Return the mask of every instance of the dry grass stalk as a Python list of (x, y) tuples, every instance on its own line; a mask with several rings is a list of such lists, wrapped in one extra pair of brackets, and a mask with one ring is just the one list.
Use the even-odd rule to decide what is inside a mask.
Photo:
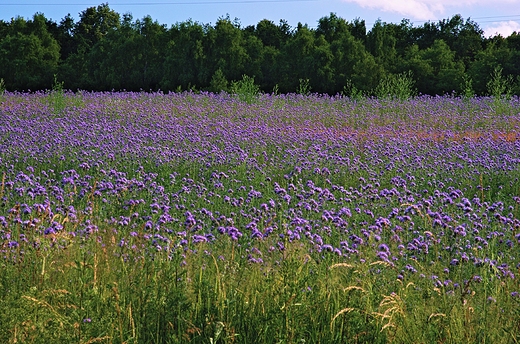
[(391, 293), (390, 295), (384, 297), (379, 306), (383, 308), (387, 307), (383, 313), (378, 313), (376, 312), (372, 313), (379, 316), (383, 319), (388, 319), (388, 322), (381, 328), (381, 332), (390, 327), (396, 327), (393, 321), (395, 315), (399, 314), (404, 318), (405, 314), (403, 306), (403, 301), (399, 295), (395, 293)]
[(354, 266), (350, 264), (346, 263), (336, 263), (329, 267), (329, 269), (333, 269), (339, 267), (344, 267), (353, 268)]
[(428, 321), (429, 321), (433, 318), (438, 317), (446, 317), (446, 314), (442, 313), (433, 313), (428, 317)]
[(332, 318), (330, 326), (332, 332), (333, 328), (333, 326), (334, 322), (338, 316), (345, 313), (349, 313), (355, 310), (355, 308), (345, 308), (341, 310)]
[(106, 336), (102, 337), (94, 338), (87, 340), (89, 341), (82, 343), (85, 344), (89, 344), (93, 343), (100, 342), (111, 339), (111, 337), (109, 336)]
[(357, 286), (350, 286), (343, 289), (344, 292), (352, 290), (359, 290), (365, 293), (367, 292), (361, 287)]

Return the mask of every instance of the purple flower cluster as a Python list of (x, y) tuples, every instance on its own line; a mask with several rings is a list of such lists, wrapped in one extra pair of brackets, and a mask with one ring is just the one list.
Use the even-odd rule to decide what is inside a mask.
[(514, 278), (519, 263), (520, 233), (519, 189), (520, 142), (511, 136), (520, 122), (520, 103), (511, 100), (516, 116), (475, 121), (492, 115), (485, 98), (469, 104), (453, 98), (420, 98), (395, 106), (368, 99), (363, 105), (343, 98), (326, 97), (266, 96), (249, 105), (222, 95), (194, 94), (94, 93), (82, 95), (85, 106), (67, 108), (59, 116), (42, 104), (42, 94), (8, 95), (0, 109), (0, 165), (3, 172), (0, 195), (0, 247), (3, 256), (22, 255), (20, 245), (40, 245), (45, 238), (59, 248), (65, 238), (96, 238), (100, 231), (112, 231), (118, 238), (119, 253), (125, 257), (148, 256), (165, 252), (170, 255), (219, 245), (219, 241), (230, 240), (240, 248), (244, 259), (253, 264), (267, 264), (270, 254), (286, 250), (289, 245), (300, 244), (316, 259), (347, 261), (365, 259), (380, 261), (394, 268), (400, 281), (417, 272), (423, 264), (438, 263), (440, 272), (484, 267), (493, 271), (493, 278)]

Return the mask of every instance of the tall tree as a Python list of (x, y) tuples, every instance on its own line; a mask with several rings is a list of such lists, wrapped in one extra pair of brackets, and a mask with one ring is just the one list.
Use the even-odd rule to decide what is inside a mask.
[[(282, 74), (280, 77), (280, 90), (283, 92), (294, 92), (299, 84), (299, 80), (310, 78), (313, 63), (314, 41), (314, 34), (308, 26), (298, 23), (297, 29), (292, 36), (283, 47), (280, 62), (280, 67)], [(312, 84), (314, 80), (310, 80)]]
[(393, 28), (378, 20), (367, 35), (367, 44), (366, 42), (367, 49), (375, 58), (377, 63), (383, 66), (383, 68), (394, 73), (396, 64), (397, 54), (396, 45), (397, 41), (393, 34), (394, 34)]
[(120, 15), (109, 7), (108, 2), (95, 7), (90, 7), (80, 13), (80, 19), (75, 28), (74, 33), (75, 38), (77, 39), (79, 44), (85, 45), (88, 47), (92, 47), (111, 31), (117, 29), (120, 25)]
[(270, 46), (278, 49), (291, 37), (290, 27), (286, 21), (281, 20), (278, 26), (273, 22), (266, 19), (262, 19), (256, 26), (255, 30), (255, 34), (262, 42), (266, 46)]
[(245, 72), (245, 69), (248, 58), (247, 51), (245, 47), (243, 35), (239, 23), (233, 22), (228, 18), (221, 18), (216, 22), (215, 27), (208, 30), (206, 37), (206, 44), (207, 49), (206, 54), (208, 60), (206, 66), (212, 69), (211, 73), (206, 73), (200, 81), (202, 86), (208, 86), (211, 75), (220, 68), (228, 80), (239, 80)]
[(38, 13), (34, 15), (32, 20), (26, 21), (20, 17), (13, 19), (10, 24), (10, 28), (7, 33), (0, 41), (0, 77), (2, 77), (9, 88), (21, 90), (26, 89), (38, 90), (39, 89), (47, 89), (51, 87), (54, 73), (56, 73), (60, 56), (59, 45), (47, 30), (46, 19), (44, 15)]
[(80, 13), (80, 19), (75, 25), (73, 31), (74, 43), (74, 50), (68, 56), (62, 69), (62, 73), (66, 81), (65, 86), (70, 88), (95, 89), (99, 88), (92, 77), (97, 67), (101, 61), (89, 60), (89, 55), (94, 45), (101, 41), (108, 33), (117, 29), (120, 25), (120, 17), (118, 13), (114, 11), (107, 4), (103, 4), (96, 7), (90, 7)]
[(136, 21), (127, 13), (122, 18), (106, 4), (82, 10), (78, 23), (69, 15), (57, 23), (37, 13), (31, 20), (16, 18), (8, 22), (0, 21), (0, 74), (9, 88), (24, 89), (43, 89), (51, 86), (55, 72), (68, 88), (94, 90), (127, 89), (132, 90), (161, 88), (167, 90), (194, 88), (216, 90), (220, 87), (226, 88), (232, 80), (240, 80), (244, 74), (253, 77), (262, 90), (270, 92), (276, 84), (279, 92), (295, 92), (302, 80), (309, 80), (313, 92), (335, 94), (348, 84), (369, 93), (382, 80), (393, 74), (412, 71), (419, 93), (442, 94), (458, 90), (464, 74), (472, 79), (475, 92), (484, 94), (491, 73), (499, 68), (504, 75), (516, 80), (520, 74), (520, 40), (517, 32), (506, 38), (499, 35), (484, 39), (483, 32), (475, 22), (457, 15), (450, 18), (414, 27), (408, 19), (396, 24), (377, 21), (368, 34), (364, 20), (359, 19), (349, 22), (334, 13), (319, 19), (316, 30), (300, 23), (295, 29), (282, 20), (277, 24), (265, 19), (255, 24), (243, 28), (237, 20), (231, 21), (229, 17), (219, 18), (215, 25), (195, 23), (191, 20), (173, 25), (170, 29), (147, 16)]
[(142, 85), (141, 87), (149, 89), (157, 89), (162, 77), (162, 69), (164, 61), (164, 55), (166, 43), (166, 27), (153, 20), (150, 16), (146, 16), (141, 20), (136, 22), (135, 26), (138, 33), (136, 42), (136, 46), (134, 50), (137, 55), (135, 60), (136, 64), (134, 69), (135, 75), (134, 80)]
[(331, 66), (333, 73), (333, 79), (331, 83), (333, 85), (334, 93), (340, 92), (348, 82), (354, 81), (358, 88), (367, 89), (372, 87), (374, 77), (367, 79), (368, 75), (365, 73), (374, 68), (378, 70), (374, 78), (378, 80), (381, 67), (374, 66), (375, 62), (373, 56), (368, 53), (365, 48), (362, 41), (354, 36), (351, 32), (352, 28), (345, 20), (341, 19), (335, 22), (334, 31), (333, 35), (329, 35), (330, 39), (330, 50), (333, 57), (331, 62)]
[[(254, 31), (248, 32), (244, 30), (243, 33), (244, 47), (246, 51), (246, 63), (244, 69), (244, 74), (248, 75), (255, 78), (257, 80), (263, 80), (263, 73), (262, 69), (264, 57), (264, 46), (261, 40), (255, 35), (254, 36)], [(275, 85), (270, 85), (266, 86), (271, 88)]]
[(516, 75), (518, 79), (518, 87), (520, 90), (520, 33), (515, 31), (509, 36), (506, 39), (507, 46), (511, 53), (510, 63), (506, 72), (510, 72), (512, 75)]
[(420, 51), (417, 45), (412, 46), (408, 52), (406, 57), (407, 69), (412, 70), (417, 82), (416, 84), (420, 93), (435, 95), (441, 95), (455, 91), (459, 91), (465, 71), (463, 63), (455, 60), (455, 54), (443, 40), (436, 40), (431, 47)]
[(179, 86), (184, 89), (200, 84), (201, 79), (205, 81), (210, 80), (213, 72), (204, 70), (203, 65), (206, 59), (205, 52), (205, 38), (208, 27), (191, 20), (175, 24), (167, 33), (167, 41), (165, 44), (165, 59), (163, 63), (163, 77), (161, 83), (161, 88), (173, 90)]
[(484, 32), (477, 23), (469, 19), (460, 25), (460, 26), (455, 37), (450, 44), (451, 49), (455, 51), (456, 55), (456, 59), (461, 60), (465, 64), (466, 68), (473, 62), (477, 54), (483, 49), (484, 37)]
[(312, 80), (311, 85), (315, 90), (316, 92), (323, 93), (327, 93), (331, 94), (335, 93), (334, 80), (334, 70), (332, 64), (334, 57), (331, 50), (329, 41), (328, 43), (322, 34), (314, 40), (314, 47), (312, 55), (312, 60), (311, 71), (309, 75), (310, 80)]
[(95, 44), (89, 55), (89, 61), (96, 61), (96, 67), (92, 69), (94, 82), (102, 89), (116, 89), (139, 90), (157, 89), (162, 76), (161, 70), (163, 66), (163, 54), (165, 27), (154, 21), (148, 16), (134, 22), (132, 20), (132, 16), (128, 14), (124, 16), (119, 29), (108, 32), (106, 36)]
[(283, 63), (281, 59), (281, 49), (291, 37), (291, 29), (289, 25), (286, 21), (281, 20), (278, 25), (271, 21), (264, 19), (257, 24), (255, 30), (255, 34), (261, 41), (263, 45), (262, 52), (262, 61), (261, 61), (259, 77), (255, 81), (259, 83), (262, 90), (268, 92), (272, 91), (275, 86), (281, 82), (282, 70), (281, 70)]
[(515, 53), (511, 51), (505, 43), (503, 38), (500, 37), (489, 45), (483, 50), (477, 53), (475, 60), (471, 65), (468, 71), (469, 76), (472, 77), (474, 89), (478, 94), (487, 94), (487, 84), (494, 70), (499, 67), (503, 69), (504, 76), (513, 75), (517, 76), (515, 69), (515, 65), (518, 65), (518, 62), (514, 60)]

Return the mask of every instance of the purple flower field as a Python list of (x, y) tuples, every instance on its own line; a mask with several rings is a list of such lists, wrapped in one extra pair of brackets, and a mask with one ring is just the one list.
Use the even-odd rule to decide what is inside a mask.
[[(215, 266), (231, 261), (269, 276), (295, 250), (318, 266), (367, 266), (366, 274), (393, 283), (382, 295), (409, 283), (459, 301), (478, 285), (485, 286), (481, 305), (518, 302), (520, 257), (520, 102), (517, 98), (499, 103), (490, 98), (419, 97), (405, 102), (370, 99), (355, 101), (340, 97), (288, 95), (280, 96), (263, 95), (248, 105), (229, 95), (197, 94), (102, 93), (64, 94), (64, 108), (54, 109), (47, 94), (5, 94), (0, 111), (0, 267), (27, 265), (27, 252), (59, 252), (90, 242), (114, 247), (110, 254), (126, 264), (163, 259), (180, 268), (188, 268), (197, 252), (215, 258)], [(330, 310), (326, 328), (351, 311), (345, 303), (340, 308)], [(366, 290), (367, 285), (353, 277), (344, 283)], [(93, 314), (82, 315), (88, 322), (77, 320), (82, 328), (96, 322)], [(388, 316), (380, 319), (382, 329), (395, 323), (397, 318)], [(43, 276), (52, 266), (44, 261), (35, 271)], [(380, 308), (399, 299), (393, 294), (381, 300)], [(397, 330), (384, 341), (401, 340)]]

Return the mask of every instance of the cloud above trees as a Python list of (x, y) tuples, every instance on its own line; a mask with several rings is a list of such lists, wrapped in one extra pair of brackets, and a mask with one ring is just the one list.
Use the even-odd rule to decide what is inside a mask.
[(520, 4), (520, 0), (459, 0), (455, 1), (451, 0), (438, 0), (434, 1), (428, 0), (395, 0), (391, 1), (385, 0), (343, 0), (343, 1), (357, 4), (363, 8), (375, 9), (387, 12), (399, 13), (409, 19), (422, 20), (436, 20), (453, 14), (465, 8), (470, 8), (474, 6), (491, 6), (495, 7), (498, 5), (516, 5)]
[(504, 37), (508, 37), (512, 32), (520, 33), (520, 23), (516, 21), (507, 21), (503, 22), (499, 22), (491, 23), (483, 28), (485, 36), (488, 37), (496, 36), (498, 34)]
[[(520, 21), (509, 20), (506, 16), (511, 14), (511, 17), (518, 17), (518, 12), (511, 12), (511, 8), (519, 8), (520, 4), (520, 0), (456, 0), (438, 0), (434, 1), (428, 0), (395, 0), (391, 1), (385, 0), (343, 0), (343, 1), (356, 4), (363, 8), (368, 9), (400, 14), (405, 18), (418, 21), (434, 21), (447, 18), (457, 13), (463, 12), (463, 10), (479, 8), (481, 10), (486, 8), (493, 9), (500, 8), (504, 14), (504, 18), (500, 18), (496, 14), (487, 18), (482, 18), (481, 27), (484, 31), (487, 38), (499, 34), (506, 38), (515, 31), (520, 33)], [(494, 19), (496, 21), (490, 22)]]

